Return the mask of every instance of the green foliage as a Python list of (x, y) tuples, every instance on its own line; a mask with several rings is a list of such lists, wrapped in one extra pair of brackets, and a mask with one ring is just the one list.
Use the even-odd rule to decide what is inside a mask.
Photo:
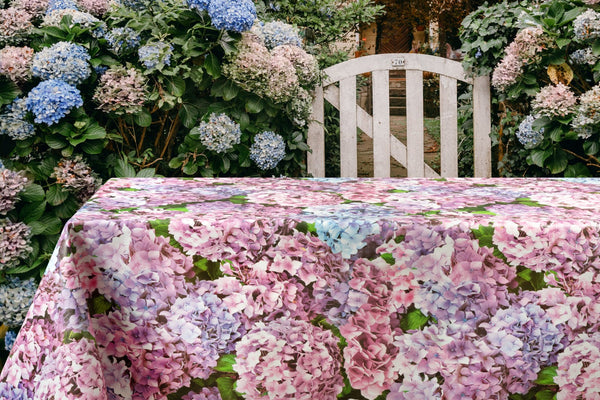
[(463, 66), (469, 75), (478, 76), (490, 74), (504, 54), (504, 48), (515, 36), (521, 24), (519, 18), (528, 2), (520, 1), (510, 2), (506, 1), (493, 5), (486, 3), (470, 14), (463, 20), (460, 31), (461, 49), (464, 53)]

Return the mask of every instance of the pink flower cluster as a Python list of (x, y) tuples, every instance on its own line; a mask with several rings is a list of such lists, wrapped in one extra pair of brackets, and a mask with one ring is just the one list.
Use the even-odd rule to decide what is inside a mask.
[(198, 393), (190, 392), (182, 397), (181, 400), (221, 400), (222, 398), (218, 389), (219, 388), (211, 387), (209, 388), (205, 387)]
[(48, 0), (13, 0), (10, 4), (14, 7), (25, 11), (35, 17), (39, 17), (45, 13), (48, 6)]
[(71, 159), (64, 159), (60, 160), (52, 175), (61, 186), (67, 190), (74, 192), (80, 202), (85, 202), (92, 196), (101, 183), (99, 178), (87, 164), (83, 161), (82, 157), (78, 155)]
[(126, 114), (132, 114), (140, 111), (147, 98), (146, 81), (142, 73), (133, 68), (128, 69), (118, 66), (117, 67), (111, 66), (102, 76), (94, 94), (93, 99), (98, 105), (99, 110), (109, 113), (114, 113), (119, 115)]
[(275, 399), (294, 399), (303, 400), (324, 399), (334, 400), (341, 391), (344, 385), (340, 369), (341, 359), (338, 346), (338, 339), (329, 331), (313, 325), (305, 321), (284, 318), (265, 323), (259, 322), (236, 344), (237, 361), (233, 368), (239, 375), (236, 391), (244, 394), (244, 398), (250, 400)]
[(26, 38), (33, 27), (31, 20), (33, 16), (23, 9), (15, 7), (11, 7), (6, 9), (0, 9), (0, 44), (8, 45), (13, 44), (17, 44), (21, 42)]
[(596, 332), (591, 335), (584, 333), (575, 338), (558, 357), (558, 366), (557, 375), (553, 380), (559, 385), (560, 390), (557, 394), (557, 400), (595, 399), (600, 397), (600, 360), (600, 332)]
[(533, 111), (542, 116), (555, 117), (563, 117), (573, 113), (576, 107), (577, 99), (574, 93), (569, 86), (567, 86), (562, 83), (555, 84), (544, 87), (537, 93), (535, 98), (531, 104)]
[(7, 46), (0, 50), (0, 73), (6, 76), (14, 82), (21, 82), (25, 81), (31, 77), (31, 70), (30, 70), (34, 52), (34, 50), (28, 47), (21, 47)]
[(224, 66), (224, 72), (246, 90), (271, 99), (276, 102), (287, 102), (294, 98), (302, 85), (312, 85), (318, 76), (318, 66), (315, 58), (300, 47), (287, 44), (275, 47), (271, 52), (266, 46), (263, 39), (251, 32), (243, 32), (242, 40), (238, 46), (239, 53)]
[(77, 3), (82, 10), (87, 12), (95, 16), (100, 17), (107, 12), (109, 5), (109, 1), (105, 0), (78, 0)]
[(506, 55), (495, 69), (492, 76), (492, 85), (499, 90), (503, 91), (516, 82), (516, 80), (522, 73), (525, 65), (534, 61), (539, 53), (548, 47), (549, 38), (544, 33), (543, 29), (538, 26), (521, 29), (512, 43), (505, 50)]
[(14, 208), (19, 199), (19, 194), (25, 187), (29, 180), (21, 173), (3, 167), (0, 171), (0, 215), (5, 215)]

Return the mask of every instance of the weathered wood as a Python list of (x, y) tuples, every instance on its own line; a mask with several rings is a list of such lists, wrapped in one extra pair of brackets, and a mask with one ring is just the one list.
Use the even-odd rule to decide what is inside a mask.
[[(374, 140), (374, 176), (389, 176), (390, 169), (389, 162), (390, 155), (408, 170), (408, 176), (440, 177), (437, 173), (424, 162), (423, 85), (423, 70), (440, 74), (441, 176), (447, 177), (458, 176), (457, 79), (474, 85), (474, 177), (491, 176), (491, 117), (489, 77), (467, 78), (460, 62), (432, 56), (417, 54), (381, 54), (351, 60), (325, 69), (324, 88), (322, 92), (317, 91), (317, 97), (314, 102), (313, 117), (314, 121), (309, 127), (309, 145), (313, 151), (308, 157), (308, 171), (315, 176), (324, 176), (324, 165), (323, 98), (340, 110), (340, 136), (341, 176), (353, 177), (357, 176), (357, 127)], [(406, 69), (407, 101), (407, 146), (402, 143), (389, 132), (389, 70)], [(370, 115), (356, 103), (356, 75), (372, 72), (373, 82), (374, 116)], [(318, 97), (321, 92), (324, 98)], [(339, 89), (335, 84), (339, 81)]]
[(408, 177), (424, 177), (424, 130), (423, 111), (424, 107), (423, 102), (423, 73), (419, 70), (406, 70), (406, 92), (407, 146), (408, 150), (406, 167)]
[(326, 86), (339, 81), (346, 77), (359, 75), (377, 70), (416, 70), (427, 71), (438, 74), (443, 75), (468, 83), (472, 84), (473, 80), (465, 75), (464, 70), (460, 62), (430, 55), (411, 53), (393, 54), (380, 54), (363, 57), (358, 57), (330, 67), (325, 70), (326, 76), (322, 85)]
[(441, 75), (440, 78), (440, 150), (441, 176), (446, 177), (458, 177), (458, 140), (457, 95), (457, 83), (456, 79)]
[(307, 153), (307, 172), (314, 177), (325, 177), (325, 146), (324, 123), (324, 98), (323, 87), (316, 87), (314, 95), (314, 99), (312, 105), (312, 111), (311, 120), (309, 124), (308, 131), (307, 144), (311, 150)]
[(340, 82), (340, 171), (342, 177), (357, 177), (357, 127), (356, 104), (356, 76), (343, 78)]
[(391, 172), (390, 167), (390, 122), (389, 99), (389, 74), (388, 70), (375, 70), (372, 74), (373, 108), (373, 155), (374, 177), (389, 177)]
[(474, 177), (491, 177), (491, 142), (490, 138), (491, 130), (491, 105), (490, 82), (489, 76), (475, 77), (473, 91), (473, 104), (474, 126)]

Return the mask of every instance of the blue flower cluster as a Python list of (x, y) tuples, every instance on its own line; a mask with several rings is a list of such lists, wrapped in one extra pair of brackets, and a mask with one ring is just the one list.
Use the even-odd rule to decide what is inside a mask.
[(140, 43), (140, 37), (135, 30), (127, 27), (119, 27), (113, 29), (106, 34), (105, 37), (109, 46), (114, 53), (120, 55), (130, 53), (138, 47)]
[(5, 350), (10, 351), (16, 339), (16, 333), (13, 331), (8, 331), (5, 336), (4, 340), (5, 344)]
[(252, 0), (211, 0), (208, 6), (208, 12), (214, 26), (219, 29), (223, 29), (238, 32), (243, 32), (248, 30), (252, 27), (257, 16), (255, 5)]
[(193, 10), (200, 14), (200, 13), (207, 10), (210, 3), (210, 0), (187, 0), (187, 5)]
[(46, 10), (46, 14), (49, 14), (57, 10), (78, 10), (77, 6), (76, 1), (72, 0), (51, 0), (48, 2), (48, 6)]
[(315, 227), (318, 236), (321, 240), (329, 245), (333, 253), (341, 253), (343, 258), (348, 258), (355, 254), (366, 245), (365, 239), (369, 236), (373, 234), (379, 233), (379, 225), (370, 222), (366, 222), (359, 219), (349, 219), (343, 218), (339, 219), (334, 218), (330, 219), (317, 219), (315, 222)]
[(273, 22), (261, 23), (257, 28), (260, 36), (263, 38), (265, 46), (270, 49), (274, 48), (281, 45), (293, 45), (298, 47), (302, 47), (302, 41), (295, 27), (286, 23), (279, 21), (271, 21)]
[(202, 121), (200, 125), (192, 129), (190, 132), (191, 137), (197, 137), (204, 146), (209, 150), (219, 153), (223, 153), (231, 149), (235, 144), (239, 144), (241, 135), (240, 125), (235, 122), (225, 114), (218, 114), (212, 113), (208, 122)]
[(544, 137), (544, 127), (537, 131), (533, 127), (533, 123), (536, 119), (533, 115), (528, 115), (520, 124), (516, 135), (520, 143), (527, 149), (531, 149), (536, 147), (543, 141)]
[(91, 68), (89, 62), (90, 56), (84, 47), (70, 42), (63, 41), (55, 44), (35, 54), (32, 63), (32, 75), (43, 80), (54, 79), (61, 80), (72, 85), (79, 84), (89, 77), (91, 73)]
[(570, 54), (570, 57), (573, 63), (583, 65), (587, 64), (590, 65), (594, 65), (600, 58), (600, 57), (595, 55), (590, 47), (584, 49), (579, 49)]
[(581, 41), (593, 39), (600, 37), (600, 14), (592, 9), (588, 9), (583, 13), (576, 18), (573, 23), (573, 28), (574, 34), (577, 39)]
[(6, 135), (15, 140), (23, 140), (34, 135), (35, 131), (34, 125), (25, 120), (27, 111), (25, 99), (16, 98), (13, 103), (7, 106), (5, 112), (0, 115), (0, 135)]
[(6, 168), (3, 163), (2, 159), (0, 159), (0, 170), (4, 169)]
[(173, 45), (163, 42), (158, 42), (141, 46), (138, 50), (139, 61), (149, 70), (156, 69), (160, 69), (165, 66), (170, 65), (171, 58), (173, 49)]
[(15, 276), (7, 275), (7, 282), (0, 284), (0, 321), (10, 328), (16, 328), (21, 326), (32, 302), (37, 286), (34, 279), (22, 280)]
[(26, 108), (34, 114), (36, 123), (45, 123), (49, 125), (56, 123), (62, 118), (69, 113), (72, 108), (77, 108), (83, 106), (83, 101), (80, 91), (75, 87), (65, 82), (59, 80), (51, 79), (39, 84), (30, 91), (26, 99)]
[(285, 157), (285, 142), (281, 136), (271, 131), (266, 131), (256, 135), (253, 143), (250, 148), (250, 158), (257, 164), (260, 169), (266, 170), (275, 168), (280, 161)]
[(8, 383), (4, 382), (0, 382), (0, 399), (21, 400), (32, 400), (33, 396), (31, 392), (27, 389), (23, 387), (24, 386), (20, 383), (17, 388)]
[(149, 0), (120, 0), (119, 3), (126, 7), (127, 7), (133, 10), (143, 10), (147, 8), (150, 5), (151, 1)]

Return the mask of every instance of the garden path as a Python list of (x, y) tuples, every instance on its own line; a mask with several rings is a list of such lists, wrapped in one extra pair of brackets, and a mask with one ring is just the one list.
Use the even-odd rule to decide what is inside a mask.
[[(372, 139), (362, 132), (358, 137), (358, 177), (373, 177), (373, 158)], [(425, 125), (425, 161), (433, 168), (439, 172), (439, 145), (434, 136), (427, 131), (436, 125), (427, 123)], [(406, 116), (392, 116), (390, 118), (390, 129), (394, 135), (406, 145)], [(392, 158), (391, 167), (391, 177), (407, 177), (407, 170)]]

